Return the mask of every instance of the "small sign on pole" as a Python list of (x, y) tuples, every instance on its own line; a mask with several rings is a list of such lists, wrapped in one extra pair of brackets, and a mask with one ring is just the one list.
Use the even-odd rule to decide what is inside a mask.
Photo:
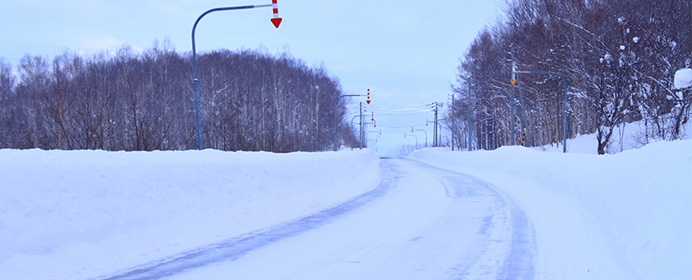
[(279, 15), (278, 9), (278, 5), (277, 1), (279, 0), (272, 0), (273, 16), (273, 17), (271, 20), (271, 21), (276, 28), (280, 28), (279, 27), (282, 21), (282, 19)]

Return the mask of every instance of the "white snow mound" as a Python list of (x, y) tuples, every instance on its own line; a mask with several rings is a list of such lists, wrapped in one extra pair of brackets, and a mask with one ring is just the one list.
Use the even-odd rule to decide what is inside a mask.
[(675, 89), (685, 89), (691, 87), (692, 87), (692, 69), (688, 68), (684, 68), (677, 71), (676, 71), (674, 79), (674, 83)]

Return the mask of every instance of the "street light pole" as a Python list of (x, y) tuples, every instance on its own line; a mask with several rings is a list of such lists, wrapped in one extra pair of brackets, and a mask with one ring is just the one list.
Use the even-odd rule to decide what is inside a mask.
[(381, 134), (381, 130), (379, 131), (368, 131), (366, 134), (366, 147), (369, 148), (370, 148), (368, 141), (369, 143), (369, 136), (367, 136), (371, 133), (379, 133), (380, 136)]
[[(428, 138), (427, 135), (427, 131), (422, 129), (415, 129), (415, 131), (420, 131), (424, 132), (425, 136), (425, 148), (429, 147), (428, 146), (427, 139)], [(414, 130), (412, 126), (412, 130), (411, 133), (414, 133)]]
[(350, 97), (363, 96), (365, 95), (355, 95), (351, 94), (353, 95), (342, 95), (337, 98), (334, 105), (334, 140), (333, 147), (334, 151), (337, 151), (337, 129), (338, 125), (337, 120), (337, 107), (339, 102), (341, 98), (346, 97)]
[(408, 136), (413, 136), (415, 140), (415, 146), (414, 150), (418, 148), (418, 143), (417, 136), (414, 134), (406, 134), (405, 132), (405, 139)]
[(277, 0), (272, 0), (272, 4), (252, 5), (239, 6), (214, 8), (206, 11), (197, 18), (193, 26), (191, 34), (192, 41), (193, 63), (193, 84), (195, 98), (196, 118), (198, 145), (198, 149), (201, 150), (204, 148), (202, 130), (200, 92), (200, 88), (198, 75), (195, 36), (197, 26), (201, 19), (208, 14), (219, 11), (239, 10), (266, 7), (272, 7), (273, 9), (274, 16), (271, 20), (275, 27), (278, 28), (281, 22), (281, 19), (278, 15), (278, 7)]
[[(355, 126), (353, 125), (355, 118), (359, 117), (361, 118), (360, 120), (362, 123), (362, 114), (361, 114), (354, 116), (351, 121), (351, 127)], [(353, 138), (353, 133), (349, 133), (350, 141), (351, 150), (353, 150), (353, 142), (352, 144)]]

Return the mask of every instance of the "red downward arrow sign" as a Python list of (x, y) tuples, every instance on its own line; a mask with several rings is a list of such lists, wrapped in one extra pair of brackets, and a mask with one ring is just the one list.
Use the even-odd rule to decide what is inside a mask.
[(278, 17), (276, 18), (272, 18), (271, 21), (276, 28), (280, 28), (279, 27), (282, 21), (282, 18)]
[(272, 0), (272, 3), (273, 17), (271, 20), (271, 21), (276, 28), (280, 28), (279, 27), (282, 21), (282, 19), (279, 15), (278, 6), (278, 0)]

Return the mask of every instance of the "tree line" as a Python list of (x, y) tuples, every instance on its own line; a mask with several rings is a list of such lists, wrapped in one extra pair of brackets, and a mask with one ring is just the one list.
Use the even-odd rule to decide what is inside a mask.
[[(658, 1), (622, 0), (508, 0), (502, 18), (479, 33), (461, 59), (458, 68), (457, 80), (452, 86), (457, 101), (450, 107), (454, 111), (451, 119), (459, 129), (452, 134), (459, 148), (470, 148), (493, 149), (504, 145), (521, 144), (532, 146), (560, 143), (566, 132), (568, 138), (581, 134), (596, 134), (598, 146), (593, 148), (600, 154), (607, 152), (611, 137), (619, 124), (641, 120), (646, 128), (637, 141), (642, 145), (654, 139), (679, 139), (685, 134), (682, 128), (689, 118), (692, 95), (689, 89), (676, 89), (673, 84), (674, 74), (678, 69), (692, 67), (692, 0), (662, 0)], [(516, 86), (511, 85), (512, 61), (517, 65)], [(567, 86), (567, 103), (563, 105), (565, 95), (561, 75)], [(567, 112), (567, 127), (563, 126), (562, 113)]]
[[(165, 41), (137, 54), (127, 45), (111, 55), (104, 53), (86, 57), (67, 51), (49, 61), (45, 57), (26, 55), (13, 72), (13, 66), (0, 60), (0, 148), (79, 149), (124, 150), (184, 150), (197, 148), (197, 138), (191, 54), (179, 54)], [(203, 135), (206, 148), (230, 151), (268, 151), (279, 152), (328, 150), (333, 146), (335, 116), (339, 124), (339, 139), (348, 139), (353, 130), (343, 119), (346, 109), (339, 81), (328, 74), (324, 67), (309, 67), (303, 62), (285, 53), (273, 55), (261, 50), (220, 50), (198, 55)]]

